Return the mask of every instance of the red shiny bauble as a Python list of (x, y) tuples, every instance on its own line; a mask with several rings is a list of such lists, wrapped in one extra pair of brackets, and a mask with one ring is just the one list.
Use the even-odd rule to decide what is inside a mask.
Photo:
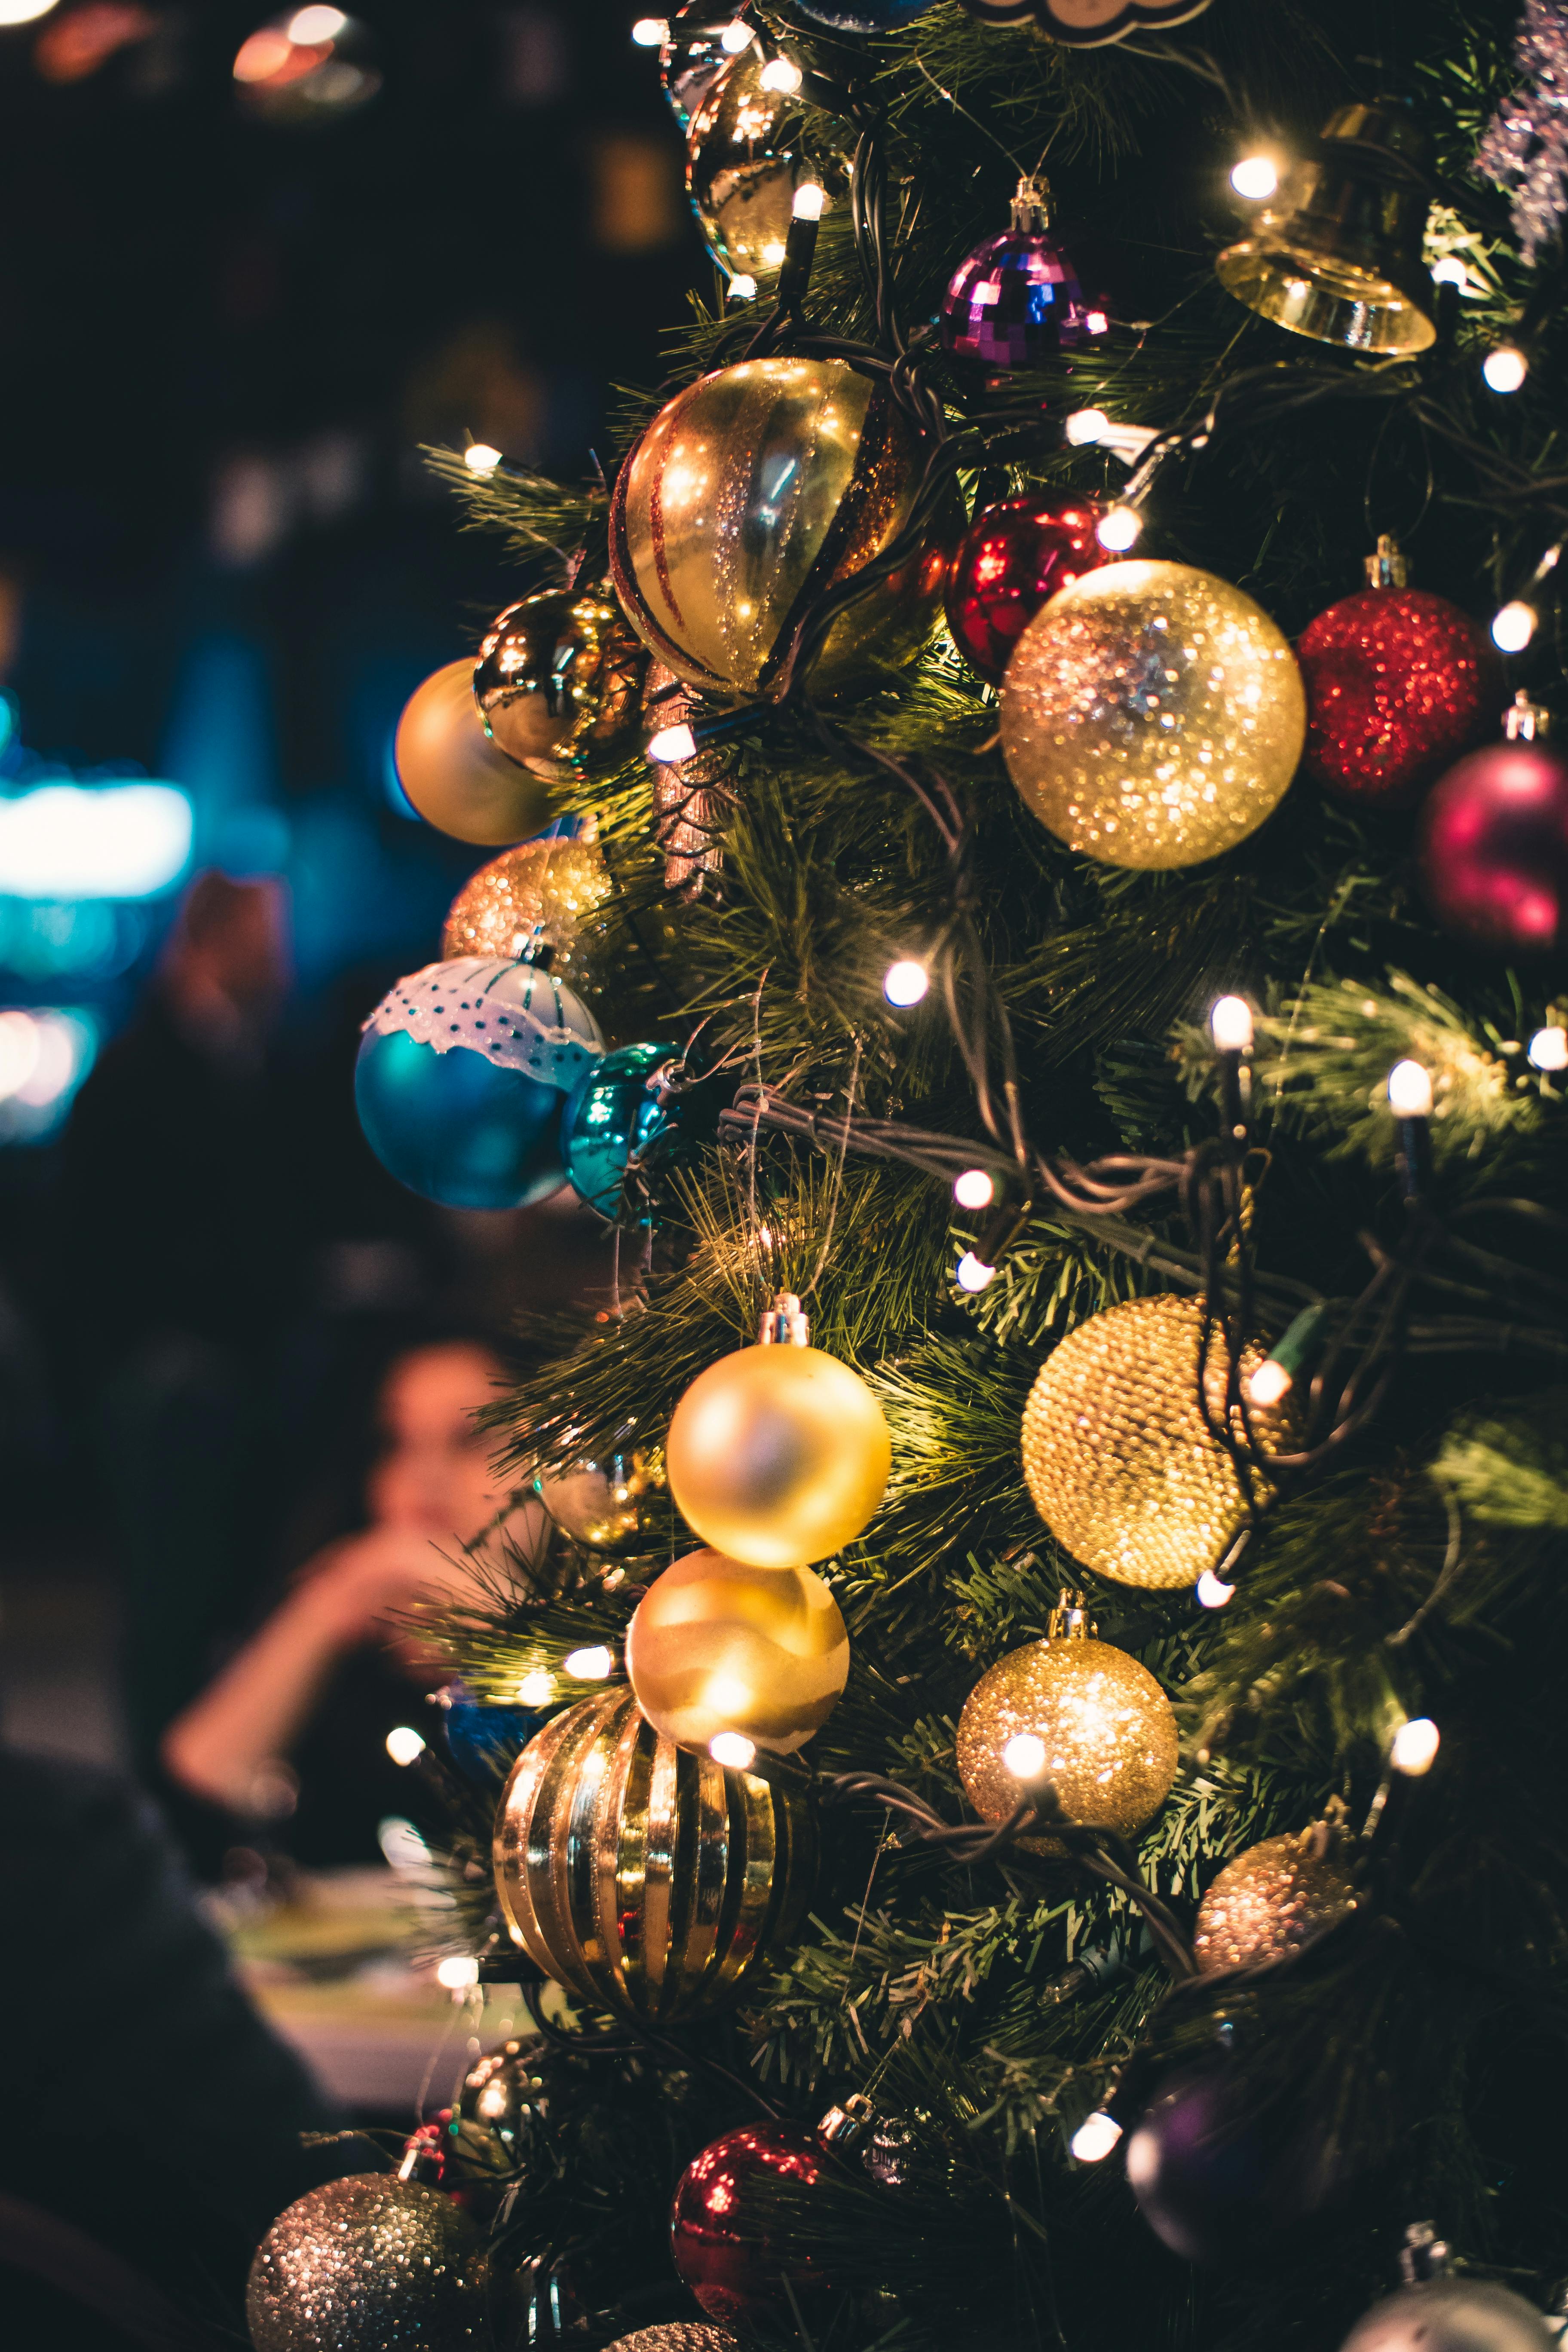
[(1022, 630), (1052, 595), (1080, 575), (1111, 560), (1094, 534), (1104, 509), (1092, 499), (1064, 494), (1016, 498), (991, 505), (976, 517), (951, 560), (945, 592), (946, 614), (953, 638), (965, 660), (988, 683), (999, 682)]
[(1330, 791), (1391, 810), (1405, 806), (1472, 740), (1496, 694), (1496, 667), (1482, 629), (1469, 616), (1440, 596), (1399, 587), (1373, 587), (1333, 604), (1309, 625), (1296, 648), (1308, 695), (1308, 730), (1303, 762), (1306, 772)]
[(680, 2278), (710, 2320), (796, 2335), (790, 2292), (806, 2318), (829, 2290), (816, 2261), (784, 2250), (789, 2203), (814, 2190), (823, 2179), (824, 2155), (816, 2135), (797, 2126), (769, 2124), (737, 2128), (705, 2148), (688, 2167), (677, 2187), (671, 2212), (672, 2256)]
[(1423, 887), (1433, 910), (1445, 926), (1478, 944), (1506, 955), (1541, 954), (1568, 947), (1568, 758), (1540, 743), (1520, 740), (1496, 743), (1462, 759), (1435, 787), (1422, 812), (1419, 854)]

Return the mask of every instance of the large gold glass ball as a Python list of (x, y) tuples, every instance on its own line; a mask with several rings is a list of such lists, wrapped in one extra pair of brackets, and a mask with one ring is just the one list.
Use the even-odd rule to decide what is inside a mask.
[(826, 190), (826, 210), (843, 200), (848, 190), (844, 148), (854, 142), (854, 131), (789, 93), (765, 87), (763, 79), (769, 61), (755, 42), (722, 70), (700, 104), (688, 128), (687, 187), (704, 237), (721, 267), (732, 274), (766, 279), (784, 261), (795, 188), (803, 178), (813, 179)]
[(805, 1565), (830, 1557), (861, 1532), (881, 1502), (890, 1467), (890, 1437), (881, 1408), (864, 1381), (839, 1360), (811, 1346), (758, 1345), (739, 1350), (709, 1367), (683, 1393), (670, 1423), (665, 1457), (671, 1492), (689, 1526), (715, 1550), (755, 1567), (776, 1569)]
[(552, 815), (546, 782), (505, 755), (488, 737), (473, 698), (471, 661), (464, 659), (446, 665), (421, 684), (404, 709), (395, 738), (395, 766), (405, 793), (418, 814), (443, 833), (478, 846), (516, 842), (541, 830)]
[(631, 1620), (626, 1653), (629, 1679), (643, 1713), (658, 1731), (684, 1747), (704, 1750), (717, 1735), (731, 1731), (773, 1753), (795, 1752), (826, 1720), (847, 1685), (849, 1643), (838, 1605), (825, 1580), (809, 1568), (754, 1568), (704, 1549), (678, 1560), (653, 1583)]
[(442, 936), (442, 961), (468, 956), (500, 959), (536, 958), (549, 949), (552, 974), (581, 988), (587, 974), (598, 917), (608, 905), (614, 887), (598, 845), (577, 838), (526, 842), (479, 868), (464, 886), (449, 908)]
[(1305, 742), (1306, 695), (1291, 646), (1268, 615), (1234, 584), (1176, 562), (1133, 561), (1087, 572), (1055, 595), (1026, 627), (1009, 661), (1001, 689), (1001, 735), (1008, 772), (1031, 812), (1068, 846), (1110, 866), (1163, 869), (1192, 866), (1233, 847), (1262, 824), (1290, 784)]
[(644, 657), (606, 583), (602, 591), (545, 591), (509, 606), (496, 618), (481, 640), (472, 678), (474, 697), (487, 734), (509, 757), (548, 782), (570, 775), (585, 756), (611, 752), (636, 724)]
[[(784, 663), (805, 598), (856, 573), (893, 538), (908, 518), (918, 476), (917, 441), (884, 387), (837, 359), (763, 358), (721, 368), (679, 393), (649, 424), (616, 478), (610, 515), (611, 576), (626, 615), (653, 655), (687, 684), (724, 697), (765, 693)], [(828, 685), (872, 661), (901, 661), (927, 638), (937, 615), (947, 551), (934, 542), (834, 622), (812, 676)]]
[[(1023, 1460), (1030, 1496), (1052, 1534), (1074, 1559), (1097, 1573), (1139, 1588), (1173, 1590), (1192, 1585), (1222, 1560), (1245, 1517), (1245, 1500), (1231, 1459), (1209, 1434), (1199, 1409), (1196, 1385), (1202, 1302), (1172, 1295), (1137, 1299), (1093, 1317), (1068, 1336), (1047, 1360), (1031, 1390), (1023, 1418)], [(1273, 1451), (1283, 1450), (1296, 1424), (1292, 1399), (1270, 1409), (1248, 1408), (1255, 1433)], [(1223, 1335), (1216, 1327), (1208, 1350), (1207, 1390), (1215, 1419), (1223, 1415), (1227, 1359)], [(1264, 1358), (1263, 1346), (1250, 1342), (1243, 1349), (1241, 1376), (1245, 1383)]]
[(1357, 1906), (1354, 1889), (1332, 1851), (1318, 1851), (1325, 1842), (1319, 1832), (1311, 1830), (1265, 1840), (1226, 1864), (1200, 1903), (1194, 1933), (1194, 1949), (1201, 1972), (1271, 1963), (1296, 1952), (1341, 1922)]
[[(1171, 1790), (1178, 1764), (1178, 1737), (1173, 1713), (1156, 1678), (1126, 1653), (1098, 1640), (1073, 1637), (1037, 1641), (1005, 1656), (984, 1675), (963, 1706), (957, 1735), (957, 1765), (965, 1793), (982, 1819), (998, 1822), (1010, 1817), (1032, 1784), (1048, 1781), (1067, 1820), (1130, 1835), (1148, 1822)], [(1060, 1842), (1045, 1834), (1022, 1841), (1036, 1851), (1060, 1853)]]

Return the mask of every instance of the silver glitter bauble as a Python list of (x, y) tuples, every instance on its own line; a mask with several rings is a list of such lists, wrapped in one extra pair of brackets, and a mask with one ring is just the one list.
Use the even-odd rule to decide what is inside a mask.
[(605, 2352), (741, 2352), (737, 2339), (723, 2329), (707, 2323), (682, 2321), (636, 2330), (607, 2347)]
[(247, 2293), (247, 2315), (255, 2352), (453, 2352), (484, 2344), (483, 2312), (476, 2276), (482, 2242), (475, 2224), (444, 2195), (392, 2175), (357, 2175), (319, 2187), (294, 2203), (274, 2222), (253, 2261)]

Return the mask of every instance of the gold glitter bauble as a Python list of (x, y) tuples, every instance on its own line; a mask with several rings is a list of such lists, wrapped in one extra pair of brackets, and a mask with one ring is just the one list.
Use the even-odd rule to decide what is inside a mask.
[(723, 2329), (708, 2323), (683, 2321), (656, 2326), (636, 2331), (616, 2340), (606, 2348), (606, 2352), (742, 2352), (738, 2340)]
[(255, 2256), (247, 2289), (247, 2318), (255, 2352), (452, 2352), (488, 2342), (477, 2277), (482, 2242), (475, 2223), (445, 2195), (390, 2174), (347, 2177), (310, 2190), (276, 2220)]
[(787, 92), (764, 86), (769, 60), (754, 41), (721, 71), (693, 115), (688, 130), (687, 186), (703, 236), (722, 269), (761, 280), (776, 272), (784, 260), (795, 188), (803, 177), (816, 181), (825, 191), (825, 210), (830, 211), (847, 194), (848, 176), (844, 152), (855, 142), (855, 131)]
[(813, 1819), (799, 1791), (689, 1753), (654, 1731), (629, 1690), (616, 1689), (582, 1702), (552, 1718), (517, 1759), (498, 1810), (492, 1854), (498, 1895), (510, 1936), (549, 1976), (591, 2004), (656, 2025), (704, 2014), (734, 2000), (793, 1931), (810, 1899), (816, 1868)]
[(444, 666), (418, 687), (401, 713), (395, 740), (395, 770), (407, 799), (423, 818), (451, 837), (482, 847), (517, 841), (540, 831), (553, 814), (545, 782), (503, 753), (489, 738), (473, 698), (471, 660), (463, 659)]
[[(904, 527), (918, 483), (918, 442), (885, 388), (837, 359), (766, 358), (732, 364), (700, 379), (667, 404), (647, 428), (617, 476), (610, 512), (611, 577), (629, 621), (657, 658), (687, 684), (724, 697), (766, 693), (787, 656), (806, 600), (858, 571)], [(937, 615), (948, 551), (933, 543), (836, 619), (811, 673), (818, 686), (832, 683), (876, 660), (900, 662), (926, 640)]]
[(676, 1562), (653, 1582), (631, 1620), (626, 1651), (627, 1671), (638, 1705), (657, 1730), (683, 1746), (705, 1750), (717, 1734), (734, 1732), (771, 1753), (793, 1753), (825, 1722), (846, 1686), (850, 1647), (842, 1615), (829, 1586), (809, 1568), (754, 1568), (704, 1549)]
[(669, 1427), (665, 1457), (671, 1492), (684, 1518), (704, 1542), (732, 1559), (768, 1570), (802, 1566), (829, 1558), (862, 1532), (882, 1499), (891, 1463), (890, 1437), (881, 1408), (863, 1379), (835, 1357), (807, 1345), (758, 1345), (735, 1351), (706, 1369), (681, 1395)]
[(1001, 735), (1008, 773), (1032, 813), (1068, 846), (1111, 866), (1163, 869), (1191, 866), (1230, 849), (1258, 828), (1284, 796), (1300, 761), (1305, 740), (1306, 701), (1300, 673), (1288, 640), (1258, 605), (1228, 582), (1181, 564), (1134, 560), (1086, 572), (1055, 595), (1026, 627), (1009, 661), (1001, 689)]
[(1299, 1950), (1338, 1924), (1355, 1908), (1355, 1892), (1331, 1851), (1319, 1851), (1327, 1842), (1322, 1829), (1309, 1829), (1302, 1832), (1267, 1839), (1230, 1862), (1212, 1884), (1198, 1908), (1193, 1947), (1202, 1972), (1270, 1963)]
[(507, 607), (493, 622), (481, 641), (472, 679), (475, 700), (488, 736), (508, 756), (548, 782), (569, 777), (584, 758), (613, 750), (636, 724), (645, 657), (605, 583), (599, 590), (542, 592)]
[[(1158, 1681), (1139, 1662), (1110, 1644), (1078, 1633), (1031, 1643), (1002, 1658), (978, 1683), (963, 1709), (957, 1735), (957, 1765), (965, 1793), (983, 1820), (998, 1822), (1010, 1817), (1032, 1782), (1048, 1781), (1067, 1820), (1131, 1835), (1152, 1818), (1170, 1790), (1178, 1767), (1178, 1737), (1173, 1713)], [(1037, 1852), (1061, 1853), (1060, 1842), (1046, 1835), (1020, 1841)]]
[[(1023, 1467), (1032, 1500), (1057, 1540), (1082, 1566), (1125, 1584), (1166, 1591), (1190, 1586), (1221, 1561), (1247, 1516), (1244, 1496), (1231, 1459), (1207, 1433), (1197, 1402), (1197, 1370), (1202, 1301), (1159, 1295), (1131, 1301), (1089, 1318), (1058, 1345), (1036, 1377), (1023, 1416)], [(1271, 1408), (1248, 1407), (1254, 1431), (1271, 1450), (1282, 1450), (1296, 1423), (1293, 1399)], [(1211, 1338), (1206, 1379), (1212, 1413), (1223, 1414), (1228, 1357), (1217, 1326)], [(1265, 1358), (1264, 1346), (1250, 1341), (1243, 1349), (1241, 1373), (1244, 1383)]]
[(467, 956), (515, 960), (550, 950), (549, 968), (553, 976), (581, 985), (590, 959), (584, 952), (584, 940), (593, 939), (595, 920), (613, 895), (613, 885), (598, 845), (580, 839), (526, 842), (481, 867), (466, 883), (448, 911), (442, 937), (442, 961)]

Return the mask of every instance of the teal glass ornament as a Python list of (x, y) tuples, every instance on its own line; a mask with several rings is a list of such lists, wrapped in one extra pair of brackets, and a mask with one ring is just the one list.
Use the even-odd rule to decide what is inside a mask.
[(400, 1182), (426, 1199), (453, 1208), (494, 1210), (521, 1207), (558, 1192), (566, 1181), (561, 1150), (561, 1117), (567, 1097), (603, 1050), (603, 1038), (592, 1013), (569, 987), (531, 965), (494, 959), (461, 958), (426, 968), (397, 983), (367, 1021), (355, 1071), (355, 1099), (362, 1127), (376, 1157)]
[(643, 1043), (617, 1048), (603, 1055), (582, 1076), (566, 1108), (562, 1129), (563, 1154), (569, 1181), (582, 1200), (605, 1218), (614, 1220), (621, 1211), (628, 1166), (648, 1166), (682, 1117), (681, 1097), (667, 1084), (681, 1060), (681, 1048), (668, 1043)]

